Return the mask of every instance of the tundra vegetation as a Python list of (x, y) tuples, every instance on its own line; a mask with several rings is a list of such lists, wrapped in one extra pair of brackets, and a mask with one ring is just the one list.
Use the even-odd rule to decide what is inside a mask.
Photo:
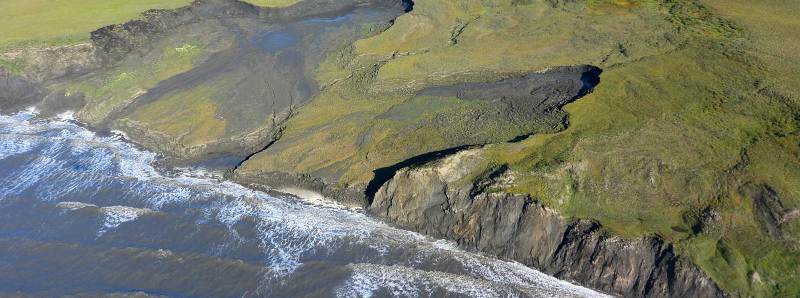
[[(287, 104), (289, 116), (276, 120), (276, 110), (265, 107), (254, 108), (220, 100), (221, 94), (247, 80), (248, 71), (235, 71), (206, 83), (168, 92), (146, 103), (129, 107), (138, 96), (174, 76), (191, 71), (236, 42), (227, 36), (215, 35), (220, 23), (180, 30), (154, 42), (151, 50), (89, 77), (51, 82), (48, 89), (84, 94), (86, 105), (78, 114), (83, 121), (145, 131), (142, 135), (190, 148), (175, 157), (197, 158), (197, 153), (209, 148), (240, 155), (254, 154), (234, 171), (243, 176), (277, 172), (316, 177), (335, 187), (363, 192), (378, 170), (420, 155), (464, 145), (478, 145), (479, 164), (458, 183), (468, 184), (502, 168), (502, 183), (493, 183), (488, 191), (527, 195), (567, 217), (597, 220), (607, 231), (626, 238), (657, 236), (674, 245), (679, 255), (695, 263), (725, 291), (736, 296), (800, 296), (800, 91), (800, 18), (800, 5), (791, 0), (416, 0), (412, 11), (397, 18), (391, 27), (358, 27), (359, 41), (331, 43), (317, 63), (297, 68), (308, 72), (319, 89), (308, 102)], [(0, 47), (4, 52), (86, 42), (92, 29), (130, 19), (146, 9), (182, 7), (188, 1), (57, 1), (6, 0), (0, 3)], [(591, 93), (529, 127), (511, 122), (500, 113), (475, 113), (493, 109), (492, 104), (423, 92), (429, 88), (469, 82), (493, 82), (566, 65), (593, 65), (602, 69), (601, 82)], [(209, 145), (248, 137), (274, 125), (270, 135), (242, 148)], [(0, 66), (14, 73), (25, 73), (28, 61), (0, 55)], [(297, 1), (252, 0), (253, 5), (286, 7)], [(152, 150), (181, 151), (151, 144)]]

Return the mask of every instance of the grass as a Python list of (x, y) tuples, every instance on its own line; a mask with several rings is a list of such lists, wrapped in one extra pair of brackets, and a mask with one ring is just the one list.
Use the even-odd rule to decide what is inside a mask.
[[(373, 57), (390, 60), (381, 67), (375, 87), (387, 89), (406, 86), (413, 87), (450, 82), (488, 73), (514, 73), (544, 69), (548, 67), (572, 64), (578, 61), (603, 66), (628, 59), (614, 54), (621, 44), (626, 45), (628, 54), (632, 56), (644, 56), (662, 52), (669, 48), (669, 43), (660, 38), (669, 28), (668, 23), (650, 10), (633, 13), (626, 9), (615, 6), (586, 15), (581, 5), (571, 4), (555, 9), (546, 1), (536, 1), (526, 5), (515, 5), (513, 1), (419, 1), (411, 13), (398, 19), (395, 26), (383, 34), (358, 42), (355, 47), (362, 57)], [(451, 42), (453, 31), (461, 28), (455, 43)], [(392, 53), (406, 54), (391, 58)]]
[(68, 0), (5, 0), (0, 2), (0, 26), (2, 34), (0, 34), (0, 50), (33, 45), (40, 46), (71, 44), (89, 41), (89, 32), (107, 25), (124, 22), (137, 17), (139, 13), (149, 9), (162, 8), (174, 8), (190, 4), (190, 0)]
[[(446, 139), (466, 130), (468, 123), (459, 120), (457, 107), (448, 112), (449, 125), (439, 125), (433, 132), (429, 129), (435, 125), (421, 125), (417, 118), (394, 122), (377, 117), (392, 108), (398, 110), (405, 108), (435, 111), (420, 104), (420, 99), (413, 100), (405, 93), (395, 91), (463, 80), (482, 81), (496, 80), (502, 74), (538, 71), (550, 66), (572, 64), (581, 59), (598, 64), (604, 59), (610, 64), (618, 58), (606, 58), (619, 47), (614, 39), (636, 38), (642, 31), (655, 36), (665, 31), (669, 24), (666, 20), (655, 23), (644, 21), (652, 19), (652, 12), (636, 15), (615, 6), (611, 12), (591, 18), (576, 18), (583, 11), (566, 11), (543, 2), (527, 5), (513, 5), (506, 1), (494, 1), (491, 6), (479, 1), (417, 1), (414, 11), (397, 19), (395, 26), (377, 36), (357, 42), (354, 47), (333, 55), (319, 67), (318, 78), (324, 85), (334, 82), (342, 82), (323, 93), (291, 120), (282, 142), (250, 162), (250, 169), (293, 169), (306, 173), (320, 172), (333, 173), (333, 179), (344, 185), (365, 184), (371, 177), (372, 169), (387, 166), (414, 155), (455, 146)], [(360, 143), (359, 139), (369, 139), (365, 146), (347, 147), (355, 152), (346, 160), (331, 164), (325, 162), (327, 157), (341, 155), (343, 146), (325, 146), (341, 142)], [(668, 45), (654, 43), (655, 47), (631, 47), (629, 60), (669, 50)], [(451, 28), (463, 26), (457, 44), (451, 44)], [(603, 24), (600, 31), (592, 29), (595, 23)], [(509, 133), (501, 129), (489, 135)], [(596, 36), (603, 36), (609, 40), (601, 41)]]
[[(187, 147), (198, 145), (213, 141), (223, 136), (225, 132), (226, 122), (217, 116), (218, 105), (207, 97), (214, 91), (208, 86), (204, 88), (196, 88), (189, 91), (172, 94), (158, 101), (139, 108), (129, 118), (134, 121), (146, 123), (148, 128), (152, 129), (171, 137)], [(183, 121), (173, 121), (177, 118)]]
[[(398, 19), (395, 26), (380, 35), (357, 42), (351, 51), (336, 55), (318, 69), (321, 82), (337, 82), (291, 120), (283, 140), (246, 164), (244, 170), (284, 170), (332, 177), (342, 185), (357, 185), (371, 179), (370, 170), (395, 163), (420, 150), (432, 151), (443, 145), (442, 129), (430, 130), (431, 126), (405, 131), (378, 117), (390, 110), (407, 115), (424, 115), (410, 107), (433, 106), (436, 99), (411, 99), (406, 91), (449, 82), (492, 80), (503, 74), (537, 71), (555, 65), (587, 63), (604, 67), (601, 83), (594, 93), (567, 107), (571, 127), (560, 133), (535, 136), (522, 142), (492, 145), (483, 151), (487, 161), (473, 176), (507, 164), (517, 183), (500, 191), (529, 194), (566, 216), (599, 220), (608, 231), (631, 238), (655, 234), (676, 245), (678, 253), (697, 264), (728, 292), (741, 296), (795, 296), (800, 294), (800, 237), (796, 222), (785, 225), (790, 240), (773, 239), (763, 231), (752, 208), (752, 199), (741, 190), (748, 185), (768, 185), (777, 191), (786, 208), (800, 208), (800, 105), (795, 87), (799, 82), (800, 40), (793, 32), (800, 28), (795, 18), (797, 7), (788, 1), (775, 0), (756, 3), (749, 1), (594, 1), (567, 3), (555, 8), (545, 1), (417, 1), (413, 12)], [(709, 210), (716, 216), (709, 220), (703, 210)], [(453, 129), (462, 129), (454, 120)]]
[[(80, 43), (89, 41), (90, 32), (107, 25), (122, 23), (135, 18), (142, 12), (151, 9), (168, 9), (181, 7), (190, 4), (193, 0), (32, 0), (5, 0), (0, 2), (0, 28), (2, 28), (0, 36), (0, 51), (31, 46), (54, 46)], [(246, 0), (246, 2), (256, 5), (268, 7), (285, 7), (296, 3), (300, 0)]]
[[(109, 114), (133, 101), (136, 96), (141, 95), (144, 91), (157, 85), (160, 81), (191, 69), (197, 60), (206, 55), (198, 46), (188, 43), (179, 43), (179, 45), (171, 47), (165, 47), (157, 56), (144, 58), (147, 61), (131, 61), (117, 69), (113, 69), (109, 73), (90, 79), (85, 79), (72, 84), (66, 88), (69, 92), (74, 93), (80, 92), (85, 94), (88, 103), (87, 108), (81, 111), (82, 119), (91, 122), (99, 122), (105, 119)], [(170, 40), (162, 43), (169, 44)]]
[(20, 61), (17, 59), (9, 60), (11, 59), (5, 60), (7, 59), (0, 59), (0, 68), (1, 68), (14, 74), (20, 74), (24, 72), (25, 68), (25, 64)]
[[(770, 65), (770, 58), (779, 55), (775, 51), (764, 56), (767, 46), (757, 42), (745, 43), (734, 33), (732, 38), (706, 34), (719, 28), (695, 28), (699, 35), (696, 40), (684, 45), (678, 50), (609, 69), (603, 74), (603, 82), (591, 96), (568, 107), (572, 125), (566, 132), (551, 136), (538, 136), (524, 143), (499, 146), (491, 150), (497, 163), (508, 163), (523, 179), (509, 191), (532, 194), (569, 216), (597, 219), (613, 232), (630, 237), (648, 234), (657, 234), (678, 245), (680, 253), (693, 260), (726, 290), (744, 296), (794, 296), (800, 291), (798, 263), (797, 233), (789, 243), (768, 237), (756, 222), (750, 199), (739, 192), (748, 183), (762, 183), (778, 189), (784, 205), (797, 207), (800, 200), (797, 184), (789, 181), (800, 181), (798, 146), (798, 101), (791, 93), (766, 96), (759, 92), (759, 88), (787, 90), (781, 68)], [(699, 211), (707, 208), (720, 212), (720, 219), (714, 232), (698, 235), (690, 229), (699, 219)], [(578, 180), (577, 186), (566, 190), (557, 186), (571, 180)], [(756, 29), (742, 34), (759, 34)]]
[[(319, 176), (344, 186), (366, 185), (374, 171), (418, 154), (448, 148), (466, 138), (497, 143), (481, 150), (484, 162), (468, 177), (478, 177), (491, 169), (507, 166), (516, 183), (493, 190), (528, 194), (568, 217), (597, 219), (608, 231), (631, 238), (655, 234), (675, 245), (677, 252), (699, 266), (727, 291), (738, 296), (800, 296), (800, 220), (782, 224), (786, 239), (774, 239), (761, 228), (747, 188), (764, 184), (775, 190), (786, 209), (800, 208), (800, 92), (800, 36), (799, 6), (792, 0), (741, 0), (602, 0), (580, 1), (471, 0), (419, 0), (411, 13), (401, 16), (389, 30), (358, 42), (331, 55), (316, 70), (316, 79), (326, 88), (290, 120), (281, 140), (243, 165), (242, 172), (283, 171)], [(516, 143), (502, 143), (503, 135), (516, 133), (501, 121), (474, 124), (465, 117), (471, 110), (492, 108), (451, 98), (415, 97), (413, 91), (429, 86), (458, 82), (493, 81), (503, 76), (544, 70), (551, 66), (593, 63), (605, 70), (594, 93), (566, 107), (571, 124), (565, 131), (538, 135)], [(0, 2), (0, 49), (36, 44), (72, 43), (86, 40), (89, 31), (106, 24), (122, 22), (149, 8), (182, 6), (189, 1), (10, 1)], [(99, 121), (158, 82), (189, 69), (227, 43), (209, 35), (214, 28), (206, 28), (182, 38), (159, 41), (157, 55), (131, 59), (112, 71), (65, 87), (72, 92), (84, 92), (90, 104), (82, 118)], [(235, 126), (261, 126), (219, 119), (225, 111), (255, 120), (260, 110), (250, 105), (236, 109), (213, 97), (234, 86), (223, 80), (168, 95), (165, 99), (139, 107), (130, 119), (190, 146), (207, 143), (239, 131)], [(252, 1), (253, 5), (288, 6), (294, 1)], [(0, 61), (1, 66), (21, 72), (23, 65)]]

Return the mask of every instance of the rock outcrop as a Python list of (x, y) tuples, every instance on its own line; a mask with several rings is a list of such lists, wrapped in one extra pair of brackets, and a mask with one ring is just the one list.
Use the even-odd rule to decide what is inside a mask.
[(53, 47), (31, 48), (25, 48), (0, 54), (0, 59), (10, 61), (15, 61), (20, 62), (23, 66), (24, 70), (22, 75), (28, 80), (39, 83), (62, 78), (66, 76), (71, 76), (84, 74), (98, 67), (99, 66), (94, 44), (89, 43)]
[(778, 193), (771, 187), (767, 185), (757, 185), (749, 184), (742, 187), (741, 191), (751, 198), (756, 222), (758, 222), (765, 233), (776, 240), (783, 242), (790, 245), (796, 245), (800, 243), (800, 239), (792, 237), (792, 233), (785, 230), (794, 222), (800, 219), (800, 209), (794, 209), (785, 207)]
[(0, 68), (0, 112), (7, 112), (22, 109), (29, 106), (33, 103), (40, 101), (46, 95), (46, 91), (37, 84), (23, 77)]
[[(417, 91), (414, 96), (453, 97), (471, 104), (465, 117), (443, 113), (428, 123), (415, 123), (416, 114), (406, 114), (391, 110), (379, 116), (381, 120), (414, 124), (400, 128), (411, 130), (419, 125), (440, 128), (446, 144), (443, 150), (411, 157), (398, 164), (376, 170), (372, 183), (342, 189), (335, 186), (340, 173), (334, 170), (327, 180), (319, 175), (271, 172), (234, 174), (236, 181), (255, 187), (266, 185), (276, 187), (300, 185), (339, 199), (350, 205), (365, 206), (368, 212), (404, 228), (455, 241), (463, 246), (521, 262), (556, 276), (607, 292), (627, 296), (723, 296), (716, 285), (698, 268), (676, 256), (671, 245), (652, 237), (630, 240), (613, 236), (594, 221), (565, 218), (528, 196), (491, 192), (491, 185), (505, 172), (503, 168), (476, 176), (472, 170), (479, 160), (481, 144), (507, 141), (545, 130), (558, 130), (565, 126), (566, 114), (559, 108), (591, 91), (599, 82), (600, 68), (582, 64), (488, 83), (471, 83), (427, 88)], [(367, 10), (360, 16), (364, 22), (383, 28), (390, 25), (394, 17), (410, 7), (410, 1), (386, 0), (315, 1), (280, 9), (258, 8), (239, 1), (198, 0), (193, 5), (175, 10), (154, 10), (145, 13), (142, 19), (100, 29), (92, 33), (92, 45), (73, 48), (75, 65), (51, 59), (60, 55), (50, 50), (36, 52), (43, 65), (55, 63), (53, 69), (38, 66), (30, 79), (0, 71), (0, 110), (23, 108), (42, 100), (46, 106), (77, 109), (85, 103), (83, 96), (60, 92), (49, 93), (38, 82), (96, 70), (99, 78), (131, 57), (130, 66), (150, 52), (160, 52), (153, 44), (182, 27), (203, 27), (196, 32), (214, 32), (233, 40), (231, 47), (215, 51), (188, 71), (175, 75), (145, 90), (109, 113), (103, 126), (124, 130), (135, 140), (149, 149), (180, 158), (205, 158), (213, 154), (248, 155), (277, 140), (284, 122), (292, 116), (296, 108), (310, 101), (319, 88), (307, 71), (342, 44), (342, 40), (352, 41), (364, 36), (362, 28), (343, 22), (338, 35), (321, 36), (316, 33), (320, 27), (332, 28), (330, 19), (371, 4), (387, 10), (384, 17), (376, 19)], [(199, 144), (183, 144), (180, 137), (155, 131), (153, 123), (128, 119), (141, 107), (204, 84), (221, 86), (210, 100), (217, 107), (212, 116), (198, 120), (225, 119), (224, 136)], [(776, 207), (766, 192), (755, 206), (765, 219), (765, 229), (777, 234), (777, 220), (793, 213)], [(297, 50), (282, 50), (296, 43), (308, 43)], [(503, 128), (486, 136), (486, 127)], [(327, 48), (311, 48), (320, 44), (318, 40), (326, 41)], [(268, 25), (272, 30), (260, 30)]]
[(676, 256), (672, 246), (653, 236), (630, 240), (614, 236), (604, 230), (597, 222), (565, 218), (528, 196), (489, 192), (491, 184), (500, 179), (506, 169), (502, 168), (474, 179), (470, 178), (472, 167), (481, 160), (480, 149), (464, 151), (443, 159), (400, 170), (377, 191), (369, 208), (369, 212), (405, 228), (421, 232), (431, 236), (454, 240), (462, 246), (486, 252), (504, 258), (518, 261), (563, 279), (572, 280), (584, 285), (613, 294), (632, 297), (724, 297), (720, 289), (698, 268)]
[[(284, 124), (298, 108), (309, 102), (319, 89), (311, 71), (326, 57), (355, 41), (386, 29), (394, 19), (410, 9), (410, 2), (399, 0), (302, 1), (289, 7), (265, 8), (234, 0), (198, 0), (183, 8), (150, 10), (143, 13), (140, 19), (104, 27), (91, 33), (91, 43), (53, 48), (27, 49), (1, 54), (0, 59), (22, 62), (24, 75), (4, 74), (4, 109), (9, 111), (35, 105), (42, 111), (74, 110), (79, 120), (101, 130), (122, 130), (145, 148), (162, 153), (177, 164), (200, 162), (208, 159), (231, 158), (241, 159), (262, 149), (277, 138)], [(155, 112), (176, 115), (185, 110), (181, 107), (193, 107), (204, 112), (169, 118), (154, 116)], [(203, 108), (194, 101), (203, 101)], [(174, 59), (183, 61), (170, 64)], [(142, 112), (151, 105), (157, 106)]]

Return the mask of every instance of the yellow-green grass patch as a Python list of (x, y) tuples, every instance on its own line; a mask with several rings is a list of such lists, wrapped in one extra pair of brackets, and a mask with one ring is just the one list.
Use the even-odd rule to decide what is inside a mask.
[(2, 0), (0, 4), (0, 50), (29, 45), (39, 46), (69, 44), (88, 41), (90, 32), (104, 26), (117, 23), (122, 23), (135, 18), (142, 12), (149, 9), (164, 8), (176, 8), (189, 4), (191, 0)]

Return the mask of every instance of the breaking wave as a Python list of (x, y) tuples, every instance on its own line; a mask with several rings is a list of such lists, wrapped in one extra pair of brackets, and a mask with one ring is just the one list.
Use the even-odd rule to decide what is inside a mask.
[[(159, 158), (156, 154), (138, 149), (118, 133), (100, 134), (87, 130), (67, 114), (51, 119), (39, 119), (33, 110), (11, 115), (0, 115), (0, 167), (6, 170), (0, 174), (0, 205), (15, 202), (52, 204), (64, 212), (73, 213), (91, 209), (97, 218), (95, 229), (96, 241), (126, 235), (141, 235), (148, 223), (156, 221), (212, 228), (223, 233), (199, 232), (180, 236), (205, 254), (257, 263), (265, 268), (263, 282), (257, 291), (268, 294), (273, 285), (291, 282), (295, 273), (307, 263), (325, 261), (341, 266), (349, 272), (344, 280), (332, 286), (332, 292), (341, 297), (396, 296), (435, 296), (453, 294), (480, 297), (597, 296), (602, 294), (554, 278), (515, 262), (508, 262), (461, 250), (452, 243), (391, 227), (360, 212), (317, 199), (309, 201), (255, 191), (203, 172), (182, 171), (173, 175), (162, 174), (151, 165)], [(159, 230), (147, 230), (160, 251), (179, 251), (188, 249), (172, 240), (169, 226)], [(136, 246), (137, 242), (132, 240), (127, 245)]]

